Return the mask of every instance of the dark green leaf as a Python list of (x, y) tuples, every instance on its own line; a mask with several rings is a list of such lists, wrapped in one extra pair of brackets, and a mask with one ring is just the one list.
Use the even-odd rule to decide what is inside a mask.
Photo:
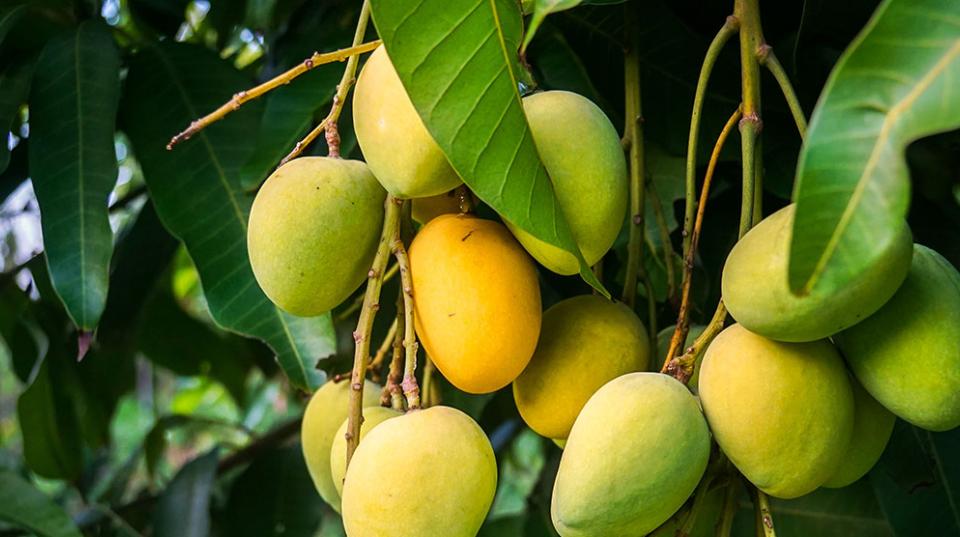
[(574, 254), (580, 261), (582, 278), (601, 291), (602, 286), (585, 263), (555, 196), (551, 182), (539, 158), (518, 93), (518, 79), (523, 75), (517, 53), (522, 27), (519, 5), (511, 0), (472, 1), (468, 0), (421, 0), (406, 2), (376, 0), (371, 3), (374, 20), (400, 78), (425, 124), (457, 172), (478, 196), (506, 219), (544, 241)]
[(7, 133), (11, 128), (22, 104), (26, 102), (32, 76), (33, 65), (29, 64), (18, 64), (7, 67), (0, 74), (0, 138), (2, 138), (0, 145), (0, 174), (6, 169), (10, 159), (10, 151), (7, 142)]
[(571, 91), (584, 96), (601, 106), (609, 116), (611, 111), (589, 77), (586, 67), (581, 59), (561, 32), (551, 25), (543, 26), (539, 39), (534, 42), (528, 52), (528, 59), (535, 68), (538, 74), (538, 82), (545, 88)]
[(210, 532), (210, 515), (209, 508), (211, 491), (218, 463), (218, 453), (215, 449), (210, 452), (195, 459), (185, 465), (178, 473), (159, 499), (154, 515), (154, 537), (207, 537)]
[[(298, 318), (282, 312), (267, 299), (254, 279), (246, 249), (247, 220), (252, 197), (241, 190), (239, 168), (253, 152), (259, 110), (255, 102), (247, 105), (223, 121), (213, 125), (172, 151), (164, 149), (168, 139), (193, 119), (215, 108), (248, 83), (238, 72), (209, 51), (189, 45), (166, 43), (146, 48), (132, 60), (122, 112), (122, 121), (134, 147), (159, 216), (167, 228), (184, 242), (198, 269), (211, 315), (218, 324), (230, 330), (262, 339), (277, 353), (279, 363), (295, 386), (306, 389), (318, 386), (323, 380), (323, 374), (316, 369), (316, 361), (333, 354), (335, 344), (333, 328), (329, 315), (312, 318)], [(156, 102), (164, 102), (162, 109), (157, 109)]]
[(139, 24), (147, 26), (164, 35), (173, 36), (184, 22), (189, 0), (129, 0), (128, 6), (133, 17)]
[(321, 520), (323, 505), (309, 476), (300, 445), (290, 445), (261, 455), (238, 477), (231, 487), (225, 510), (222, 515), (225, 534), (235, 536), (265, 537), (269, 536), (308, 537), (315, 535)]
[(906, 145), (922, 136), (960, 127), (960, 90), (955, 82), (960, 76), (960, 4), (952, 0), (886, 0), (834, 68), (814, 113), (798, 165), (795, 200), (798, 204), (790, 253), (789, 282), (794, 292), (807, 293), (817, 285), (837, 286), (855, 280), (889, 247), (901, 225), (908, 207), (910, 184), (905, 158)]
[(45, 250), (52, 282), (70, 317), (81, 330), (92, 331), (97, 325), (106, 300), (109, 264), (113, 246), (106, 202), (117, 179), (117, 165), (113, 139), (119, 88), (119, 57), (108, 28), (100, 22), (86, 22), (71, 34), (52, 40), (44, 50), (37, 64), (30, 99), (30, 172), (40, 208)]
[[(829, 537), (893, 537), (893, 532), (877, 502), (869, 483), (865, 479), (843, 489), (821, 489), (800, 498), (792, 500), (782, 500), (772, 499), (771, 506), (778, 534), (787, 535)], [(743, 531), (737, 534), (753, 535), (752, 516), (753, 505), (748, 505), (749, 512), (737, 517)]]
[(80, 533), (66, 512), (42, 493), (14, 473), (7, 471), (0, 471), (0, 519), (12, 523), (41, 537), (81, 537)]
[(70, 402), (64, 393), (50, 377), (50, 364), (45, 362), (28, 388), (20, 396), (17, 403), (17, 412), (23, 439), (24, 458), (31, 470), (42, 477), (69, 480), (77, 477), (81, 469), (82, 452), (79, 428)]

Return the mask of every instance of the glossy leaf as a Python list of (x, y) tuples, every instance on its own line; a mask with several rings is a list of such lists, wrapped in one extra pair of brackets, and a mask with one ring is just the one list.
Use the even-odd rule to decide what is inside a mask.
[(81, 533), (64, 510), (49, 498), (26, 481), (12, 472), (0, 470), (0, 520), (11, 523), (41, 537), (80, 537)]
[(400, 78), (425, 124), (455, 169), (474, 193), (506, 219), (544, 241), (574, 254), (580, 259), (582, 278), (599, 290), (602, 286), (584, 262), (556, 198), (551, 182), (539, 158), (518, 94), (518, 81), (523, 75), (517, 53), (522, 27), (519, 5), (511, 0), (472, 1), (468, 0), (419, 0), (407, 2), (376, 0), (371, 3), (374, 20)]
[(7, 133), (11, 128), (22, 104), (26, 102), (30, 86), (33, 66), (29, 64), (10, 65), (0, 73), (0, 138), (4, 141), (0, 145), (0, 174), (6, 169), (10, 161), (10, 150), (6, 141)]
[[(325, 376), (315, 368), (317, 361), (332, 354), (336, 346), (330, 315), (311, 318), (298, 318), (281, 311), (268, 300), (255, 281), (246, 251), (247, 219), (253, 196), (243, 192), (240, 183), (240, 166), (253, 153), (259, 108), (256, 103), (250, 103), (223, 121), (213, 125), (171, 151), (164, 149), (167, 140), (196, 117), (229, 99), (230, 95), (249, 84), (237, 71), (208, 51), (194, 46), (166, 43), (144, 49), (132, 62), (127, 82), (127, 94), (122, 107), (122, 120), (143, 169), (147, 184), (161, 220), (172, 233), (184, 242), (198, 269), (211, 315), (218, 324), (230, 330), (262, 339), (276, 352), (280, 365), (295, 386), (306, 389), (318, 386)], [(157, 109), (156, 102), (164, 102), (162, 109)]]
[(218, 454), (216, 448), (214, 450), (195, 459), (184, 465), (160, 497), (154, 515), (154, 527), (153, 536), (158, 537), (207, 537), (210, 533), (210, 515), (209, 508), (211, 492), (218, 462)]
[(109, 264), (113, 246), (108, 214), (107, 200), (117, 179), (117, 166), (114, 145), (115, 118), (119, 93), (119, 55), (108, 28), (100, 22), (86, 22), (72, 33), (50, 41), (38, 60), (30, 97), (30, 172), (40, 208), (45, 252), (53, 285), (75, 325), (81, 330), (92, 331), (98, 323), (107, 296)]
[(854, 281), (890, 245), (907, 212), (910, 193), (909, 175), (905, 159), (906, 146), (919, 137), (960, 127), (960, 27), (960, 4), (952, 0), (886, 0), (834, 68), (814, 113), (798, 165), (796, 191), (797, 211), (790, 254), (789, 283), (795, 293), (804, 294), (820, 284), (832, 287)]

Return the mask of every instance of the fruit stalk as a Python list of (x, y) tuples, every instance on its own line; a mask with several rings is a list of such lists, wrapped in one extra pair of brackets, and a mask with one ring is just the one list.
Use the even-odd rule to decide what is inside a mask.
[(759, 133), (762, 129), (759, 62), (758, 56), (765, 41), (763, 37), (758, 4), (757, 0), (735, 0), (734, 15), (740, 22), (741, 75), (742, 95), (742, 117), (739, 124), (742, 152), (742, 174), (743, 180), (741, 213), (739, 228), (739, 237), (743, 237), (753, 224), (759, 210), (756, 188), (759, 176), (758, 170), (762, 169), (761, 156), (757, 150)]
[(405, 409), (401, 386), (403, 374), (403, 359), (402, 342), (404, 335), (403, 292), (400, 288), (397, 297), (397, 315), (395, 321), (397, 328), (393, 335), (392, 344), (392, 357), (386, 382), (382, 391), (381, 400), (381, 405), (390, 407), (401, 412)]
[(400, 226), (397, 226), (391, 245), (391, 249), (399, 267), (401, 282), (401, 292), (403, 299), (404, 333), (403, 345), (405, 352), (404, 373), (402, 383), (403, 392), (407, 402), (407, 410), (420, 409), (420, 391), (415, 375), (417, 360), (418, 343), (416, 339), (414, 323), (414, 306), (413, 287), (408, 256), (400, 232)]
[(754, 498), (756, 522), (756, 533), (757, 537), (775, 537), (776, 535), (771, 511), (769, 503), (769, 497), (762, 491), (754, 487), (755, 493)]
[(696, 204), (696, 159), (699, 129), (705, 95), (709, 79), (717, 59), (724, 46), (729, 40), (733, 34), (739, 30), (740, 24), (737, 16), (729, 16), (710, 44), (700, 71), (692, 111), (688, 142), (686, 169), (686, 200), (683, 233), (683, 247), (685, 252), (689, 249), (693, 227)]
[(355, 345), (355, 354), (351, 378), (347, 432), (346, 432), (348, 465), (359, 442), (360, 427), (362, 423), (363, 387), (370, 349), (370, 337), (375, 316), (379, 306), (379, 299), (385, 270), (390, 253), (390, 245), (399, 227), (400, 206), (392, 195), (387, 195), (385, 202), (385, 214), (383, 228), (377, 250), (368, 277), (367, 285), (357, 327), (353, 334)]
[(735, 516), (739, 506), (737, 501), (739, 481), (732, 477), (726, 485), (723, 510), (720, 521), (717, 526), (716, 537), (730, 537)]
[(807, 126), (807, 122), (805, 116), (793, 87), (786, 73), (775, 54), (771, 46), (767, 44), (763, 44), (758, 51), (758, 61), (767, 68), (774, 77), (778, 84), (791, 112), (801, 138), (805, 137)]

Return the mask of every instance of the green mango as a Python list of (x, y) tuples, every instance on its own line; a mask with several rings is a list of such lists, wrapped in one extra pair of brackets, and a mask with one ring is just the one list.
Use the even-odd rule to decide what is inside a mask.
[(607, 383), (590, 398), (575, 422), (562, 456), (554, 486), (551, 511), (554, 526), (562, 537), (638, 536), (645, 535), (667, 521), (691, 495), (706, 469), (710, 451), (710, 435), (697, 401), (685, 386), (671, 377), (657, 373), (640, 372), (623, 375)]
[(891, 298), (906, 276), (912, 255), (911, 234), (905, 223), (889, 244), (882, 245), (882, 254), (868, 270), (854, 279), (827, 284), (822, 281), (806, 294), (799, 296), (792, 293), (788, 283), (788, 261), (795, 205), (789, 205), (766, 218), (746, 234), (732, 249), (723, 268), (721, 287), (724, 303), (731, 316), (750, 331), (778, 341), (801, 342), (823, 339), (851, 326), (872, 314)]
[(355, 134), (365, 159), (373, 173), (387, 191), (399, 198), (420, 198), (442, 194), (458, 186), (461, 181), (419, 116), (392, 64), (384, 46), (380, 46), (368, 58), (357, 80), (352, 106)]
[(803, 343), (778, 342), (753, 333), (737, 323), (719, 334), (707, 349), (703, 361), (699, 387), (700, 400), (716, 441), (722, 450), (747, 479), (770, 496), (787, 499), (798, 497), (817, 489), (839, 468), (854, 430), (854, 396), (842, 358), (827, 340)]
[(883, 452), (891, 436), (896, 419), (894, 415), (876, 401), (855, 379), (850, 379), (853, 390), (855, 411), (852, 437), (840, 466), (822, 486), (830, 488), (838, 488), (848, 486), (861, 478), (876, 464)]
[(424, 410), (417, 410), (383, 422), (370, 431), (358, 448), (348, 468), (343, 488), (343, 520), (348, 537), (476, 537), (492, 503), (497, 483), (497, 465), (491, 445), (482, 429), (466, 414), (450, 407), (437, 406)]
[[(539, 154), (552, 183), (557, 199), (587, 264), (593, 265), (609, 250), (617, 236), (625, 218), (628, 195), (626, 164), (619, 135), (602, 110), (585, 97), (567, 91), (548, 91), (531, 94), (523, 99), (524, 110)], [(559, 274), (569, 275), (579, 273), (579, 263), (573, 255), (541, 240), (508, 222), (510, 229), (527, 251), (546, 268)]]
[(876, 400), (899, 417), (922, 428), (934, 431), (947, 431), (960, 425), (960, 273), (945, 259), (934, 251), (921, 245), (916, 245), (909, 274), (901, 287), (890, 301), (871, 317), (837, 335), (835, 339), (859, 381)]
[(250, 211), (247, 238), (248, 252), (252, 269), (259, 285), (270, 300), (287, 312), (301, 316), (315, 316), (331, 310), (349, 296), (366, 278), (374, 257), (383, 222), (385, 193), (363, 162), (323, 157), (302, 157), (290, 161), (273, 172), (258, 192)]

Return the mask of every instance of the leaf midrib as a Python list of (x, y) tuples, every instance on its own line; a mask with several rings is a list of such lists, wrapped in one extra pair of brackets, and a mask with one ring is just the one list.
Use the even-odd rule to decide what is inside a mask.
[(810, 292), (819, 279), (827, 264), (832, 257), (846, 228), (850, 223), (865, 191), (873, 170), (878, 166), (881, 148), (886, 147), (890, 133), (905, 110), (917, 100), (932, 84), (934, 80), (948, 67), (950, 63), (960, 52), (960, 39), (956, 41), (933, 66), (928, 73), (918, 81), (915, 87), (900, 100), (892, 106), (884, 119), (876, 141), (863, 171), (838, 223), (814, 269), (802, 288), (802, 295)]

